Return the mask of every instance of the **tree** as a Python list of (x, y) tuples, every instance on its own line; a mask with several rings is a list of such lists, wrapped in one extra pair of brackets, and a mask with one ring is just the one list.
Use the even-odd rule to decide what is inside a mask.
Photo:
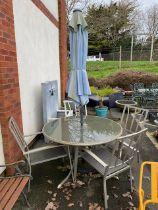
[[(151, 48), (152, 38), (154, 42), (154, 47), (155, 49), (157, 42), (158, 44), (158, 4), (155, 4), (148, 8), (143, 12), (139, 12), (139, 20), (137, 22), (139, 29), (138, 28), (137, 32), (140, 36), (140, 38), (136, 41), (140, 42), (137, 44), (142, 47), (141, 48), (149, 50)], [(142, 43), (141, 41), (142, 38)], [(143, 35), (144, 33), (144, 37)]]
[(150, 34), (156, 35), (158, 32), (158, 4), (155, 4), (149, 8), (146, 12), (146, 24), (147, 32)]
[(115, 49), (117, 47), (121, 44), (128, 44), (124, 42), (125, 39), (129, 41), (130, 41), (129, 36), (132, 30), (133, 32), (135, 27), (134, 21), (136, 6), (136, 1), (134, 0), (122, 0), (122, 1), (115, 3), (117, 2), (111, 2), (110, 5), (98, 5), (100, 6), (93, 5), (88, 9), (86, 19), (88, 23), (89, 27), (89, 47), (94, 49), (96, 46), (102, 48), (111, 48)]

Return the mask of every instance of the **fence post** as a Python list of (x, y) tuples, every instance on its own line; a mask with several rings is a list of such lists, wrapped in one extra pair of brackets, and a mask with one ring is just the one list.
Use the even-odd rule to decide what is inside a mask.
[(120, 50), (119, 63), (119, 67), (121, 70), (121, 64), (122, 52), (122, 46), (120, 46)]
[(100, 51), (99, 53), (99, 58), (100, 62), (102, 60), (102, 56)]
[(154, 39), (154, 35), (152, 34), (151, 46), (150, 57), (150, 62), (154, 61), (153, 60), (153, 49)]
[(132, 34), (131, 41), (131, 47), (130, 60), (132, 63), (133, 57), (133, 36)]

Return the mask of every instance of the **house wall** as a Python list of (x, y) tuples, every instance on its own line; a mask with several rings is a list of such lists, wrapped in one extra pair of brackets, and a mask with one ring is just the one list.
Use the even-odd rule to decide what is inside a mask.
[[(44, 78), (50, 80), (60, 76), (61, 82), (61, 95), (64, 99), (67, 77), (67, 59), (66, 61), (67, 51), (66, 18), (65, 1), (63, 0), (0, 0), (0, 120), (2, 137), (0, 141), (0, 148), (3, 148), (4, 152), (5, 162), (10, 163), (18, 160), (22, 158), (22, 154), (11, 133), (8, 126), (8, 121), (11, 115), (14, 117), (23, 132), (23, 126), (22, 122), (24, 118), (24, 128), (26, 133), (28, 128), (26, 124), (25, 113), (26, 113), (30, 116), (28, 124), (32, 123), (31, 113), (33, 113), (33, 119), (37, 127), (32, 127), (37, 130), (39, 117), (35, 117), (33, 112), (36, 107), (39, 111), (41, 108), (39, 103), (40, 99), (40, 85), (36, 83), (36, 87), (32, 82), (32, 77), (40, 82)], [(27, 24), (25, 27), (21, 25), (21, 29), (18, 28), (18, 34), (15, 39), (15, 27), (14, 20), (17, 21), (16, 16), (21, 17), (22, 20), (17, 20), (22, 23), (23, 18)], [(30, 94), (30, 97), (26, 95), (27, 104), (28, 108), (32, 102), (32, 109), (28, 111), (24, 102), (25, 98), (23, 94)], [(61, 75), (59, 72), (57, 77), (55, 68), (59, 68), (59, 58), (58, 54), (60, 54), (60, 69)], [(33, 93), (28, 91), (26, 93), (23, 89), (24, 87), (30, 90), (30, 84), (34, 88)], [(42, 39), (42, 44), (39, 39), (42, 35), (48, 37), (48, 40)], [(43, 44), (49, 44), (53, 48), (48, 47), (43, 49)], [(35, 98), (38, 94), (36, 106), (32, 101), (33, 100), (35, 102), (33, 95)], [(0, 154), (1, 161), (3, 161), (3, 152), (1, 149)], [(28, 17), (28, 21), (24, 16), (34, 14), (32, 18)], [(57, 4), (59, 8), (59, 18), (57, 18)], [(21, 81), (19, 86), (19, 76), (23, 79), (23, 84)], [(44, 53), (41, 53), (40, 50), (45, 52), (45, 64), (44, 61)], [(40, 18), (41, 24), (36, 20), (36, 18)], [(28, 27), (30, 33), (26, 32), (26, 26)], [(23, 53), (24, 57), (23, 59), (19, 53)], [(47, 33), (44, 32), (43, 27), (45, 27)], [(31, 12), (29, 6), (32, 4)], [(13, 2), (14, 4), (14, 14), (13, 13)], [(27, 48), (27, 43), (30, 47), (30, 49)], [(58, 43), (60, 48), (58, 50), (57, 47)], [(54, 11), (54, 15), (52, 15), (51, 11)], [(24, 34), (24, 38), (19, 35)], [(57, 38), (57, 33), (59, 36), (59, 41)], [(50, 61), (50, 56), (54, 60)], [(37, 66), (37, 62), (42, 64)], [(29, 5), (25, 7), (26, 11), (24, 11), (24, 6)], [(50, 67), (52, 71), (52, 75), (50, 72)], [(21, 106), (21, 97), (23, 105)], [(36, 112), (37, 116), (41, 114)], [(32, 34), (33, 30), (36, 35)], [(42, 72), (38, 71), (39, 67)], [(46, 67), (49, 72), (45, 71)], [(34, 38), (34, 42), (30, 40)], [(38, 57), (35, 53), (39, 53)], [(18, 52), (18, 60), (17, 57), (17, 50)], [(23, 14), (19, 11), (23, 11)], [(15, 40), (19, 37), (19, 40)], [(37, 45), (37, 39), (39, 42)], [(23, 111), (23, 117), (21, 116)], [(18, 10), (16, 14), (15, 13)]]
[(56, 19), (59, 20), (58, 4), (58, 0), (53, 0), (53, 2), (52, 4), (52, 0), (41, 0), (42, 3), (43, 1), (43, 3), (48, 9), (51, 13), (52, 14), (53, 14)]
[[(3, 147), (2, 140), (1, 126), (0, 124), (0, 165), (4, 165), (5, 164), (4, 155)], [(5, 168), (4, 167), (0, 167), (0, 175), (4, 170)]]
[[(58, 80), (59, 98), (60, 103), (60, 76), (59, 53), (59, 30), (41, 10), (34, 3), (34, 1), (28, 0), (14, 0), (13, 3), (14, 18), (15, 30), (17, 57), (20, 89), (21, 103), (22, 116), (23, 128), (24, 135), (32, 133), (41, 130), (42, 126), (42, 112), (41, 89), (41, 83), (50, 80)], [(49, 12), (54, 13), (53, 15), (56, 17), (58, 16), (58, 1), (56, 0), (47, 0), (42, 0), (44, 5), (49, 8)], [(31, 139), (28, 139), (29, 142)]]

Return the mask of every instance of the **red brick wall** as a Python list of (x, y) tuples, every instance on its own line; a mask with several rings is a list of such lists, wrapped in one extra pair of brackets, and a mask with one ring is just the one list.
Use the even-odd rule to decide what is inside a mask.
[(58, 0), (59, 14), (59, 38), (60, 56), (60, 64), (61, 82), (61, 99), (63, 100), (65, 98), (65, 94), (67, 82), (67, 77), (68, 73), (67, 68), (67, 29), (66, 14), (66, 10), (65, 1), (63, 0)]
[(4, 150), (5, 158), (6, 162), (11, 162), (15, 161), (21, 157), (21, 153), (15, 141), (8, 128), (8, 120), (10, 116), (14, 116), (22, 128), (22, 122), (21, 109), (20, 98), (19, 85), (18, 70), (16, 52), (14, 25), (13, 13), (12, 0), (0, 0), (0, 121), (2, 128), (2, 134), (4, 146)]

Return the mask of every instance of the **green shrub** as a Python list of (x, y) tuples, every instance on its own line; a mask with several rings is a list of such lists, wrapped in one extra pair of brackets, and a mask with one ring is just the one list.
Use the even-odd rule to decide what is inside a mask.
[(150, 85), (154, 82), (158, 82), (158, 74), (154, 73), (139, 72), (133, 71), (121, 71), (123, 72), (119, 72), (111, 76), (106, 77), (101, 79), (89, 78), (89, 82), (91, 86), (96, 86), (94, 87), (102, 88), (108, 86), (112, 87), (116, 87), (116, 86), (125, 90), (130, 90), (130, 84), (132, 84), (140, 82), (145, 84), (146, 85)]
[(112, 94), (118, 92), (118, 90), (112, 89), (112, 88), (108, 86), (103, 88), (100, 88), (100, 89), (93, 86), (90, 87), (92, 94), (93, 94), (97, 95), (100, 99), (100, 101), (99, 106), (103, 106), (103, 103), (104, 97)]

